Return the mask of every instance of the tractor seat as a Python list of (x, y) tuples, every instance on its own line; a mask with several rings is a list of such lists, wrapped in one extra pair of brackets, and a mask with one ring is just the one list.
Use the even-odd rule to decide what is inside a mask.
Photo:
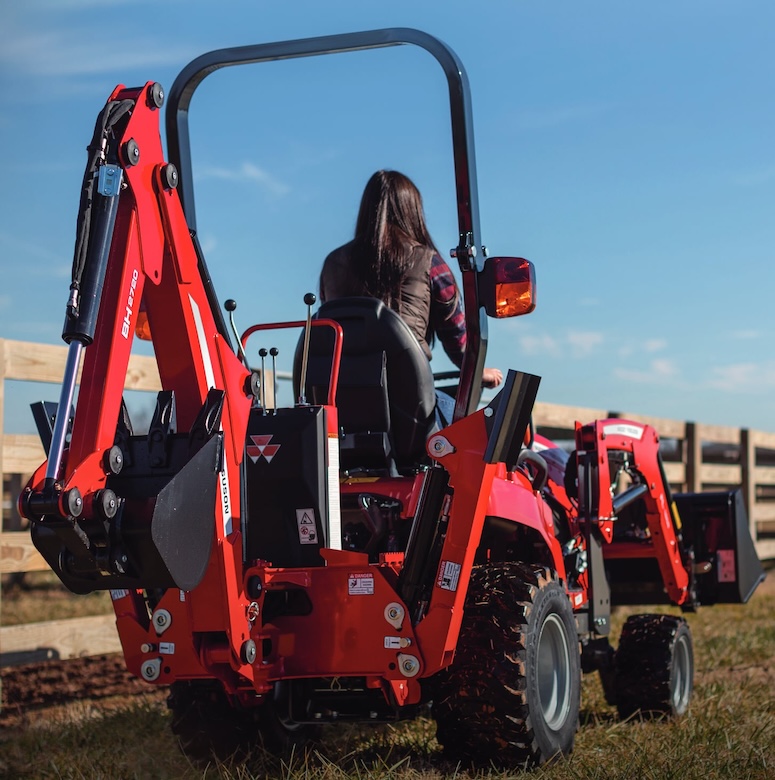
[[(433, 376), (429, 362), (413, 333), (400, 316), (378, 299), (367, 297), (352, 297), (326, 302), (320, 308), (314, 318), (335, 320), (343, 328), (343, 347), (336, 401), (340, 431), (340, 464), (343, 471), (354, 472), (362, 471), (393, 475), (411, 472), (427, 459), (425, 443), (435, 424), (435, 393)], [(311, 329), (309, 357), (305, 393), (307, 401), (316, 405), (325, 403), (329, 384), (334, 337), (330, 328), (316, 327)], [(294, 363), (294, 389), (298, 398), (303, 344), (303, 335), (297, 347)]]

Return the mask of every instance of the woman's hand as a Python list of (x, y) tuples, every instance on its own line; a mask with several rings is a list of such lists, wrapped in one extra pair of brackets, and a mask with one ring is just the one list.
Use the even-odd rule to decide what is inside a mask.
[(501, 370), (496, 368), (483, 368), (482, 386), (486, 388), (494, 388), (501, 384), (503, 377)]

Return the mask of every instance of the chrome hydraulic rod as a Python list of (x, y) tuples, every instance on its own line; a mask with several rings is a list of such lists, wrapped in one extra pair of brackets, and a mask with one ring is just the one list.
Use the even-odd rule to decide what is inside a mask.
[(49, 486), (55, 482), (58, 476), (66, 441), (70, 409), (71, 409), (75, 392), (79, 363), (84, 346), (81, 341), (73, 340), (69, 344), (64, 376), (54, 424), (46, 471), (46, 485)]

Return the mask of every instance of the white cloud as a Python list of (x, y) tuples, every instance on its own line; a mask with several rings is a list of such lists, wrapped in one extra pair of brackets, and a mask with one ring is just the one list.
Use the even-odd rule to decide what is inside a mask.
[(291, 191), (289, 186), (278, 180), (261, 168), (250, 162), (245, 161), (237, 169), (213, 166), (202, 166), (195, 174), (196, 180), (215, 179), (230, 181), (251, 181), (260, 184), (271, 194), (279, 197), (287, 194)]
[(547, 334), (542, 334), (538, 335), (524, 335), (520, 337), (520, 346), (526, 355), (547, 354), (556, 357), (561, 357), (562, 353), (562, 349), (556, 339)]
[(752, 340), (760, 338), (762, 334), (758, 331), (751, 329), (746, 330), (742, 330), (734, 331), (730, 334), (732, 338), (740, 340)]
[(200, 247), (204, 256), (206, 257), (214, 252), (218, 246), (218, 241), (215, 235), (209, 233), (205, 235), (199, 234)]
[(110, 73), (166, 65), (178, 64), (191, 58), (195, 52), (190, 47), (162, 44), (161, 40), (148, 37), (127, 40), (121, 39), (117, 45), (99, 45), (103, 35), (99, 31), (68, 29), (21, 33), (9, 29), (0, 34), (0, 61), (7, 70), (27, 75), (42, 77), (80, 76)]
[(583, 357), (592, 353), (596, 347), (600, 346), (604, 340), (604, 335), (598, 332), (572, 331), (567, 334), (567, 341), (574, 357)]
[(652, 371), (663, 377), (669, 377), (676, 376), (679, 372), (677, 367), (673, 361), (668, 359), (656, 359), (652, 361), (651, 366)]
[(727, 392), (756, 394), (769, 393), (775, 390), (775, 362), (768, 362), (764, 363), (741, 363), (715, 367), (712, 372), (712, 377), (709, 383), (711, 387)]
[(594, 352), (596, 348), (604, 342), (604, 337), (602, 333), (587, 331), (570, 331), (561, 336), (555, 336), (548, 333), (534, 334), (524, 334), (519, 337), (519, 341), (522, 351), (527, 355), (534, 355), (538, 354), (558, 358), (569, 356), (574, 358), (585, 357)]
[(616, 347), (616, 353), (619, 358), (625, 359), (637, 354), (653, 354), (665, 350), (668, 346), (667, 340), (658, 338), (653, 338), (637, 343), (628, 341)]
[(653, 359), (646, 370), (640, 370), (620, 368), (614, 369), (613, 373), (616, 377), (625, 381), (640, 383), (663, 383), (669, 381), (674, 381), (679, 378), (680, 372), (678, 368), (674, 362), (668, 359)]
[(650, 339), (645, 342), (643, 346), (645, 351), (651, 353), (663, 350), (667, 347), (667, 342), (663, 339)]

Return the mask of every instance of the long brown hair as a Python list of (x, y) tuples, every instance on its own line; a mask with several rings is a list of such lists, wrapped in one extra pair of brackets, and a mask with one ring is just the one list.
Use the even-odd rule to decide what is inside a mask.
[(389, 305), (398, 298), (401, 283), (413, 259), (413, 252), (418, 245), (436, 250), (426, 225), (420, 192), (410, 179), (397, 171), (381, 170), (373, 174), (366, 185), (362, 197), (358, 214), (353, 245), (358, 260), (356, 264), (357, 272), (361, 274), (364, 288), (370, 295), (380, 298)]

